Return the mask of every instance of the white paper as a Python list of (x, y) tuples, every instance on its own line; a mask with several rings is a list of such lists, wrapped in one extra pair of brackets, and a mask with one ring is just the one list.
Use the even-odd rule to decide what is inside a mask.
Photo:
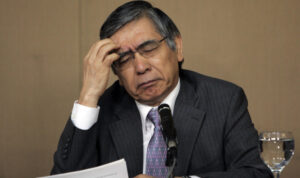
[(39, 177), (42, 178), (128, 178), (127, 168), (126, 163), (124, 159), (119, 159), (121, 160), (116, 161), (100, 166), (83, 170), (79, 171), (72, 172), (54, 175), (52, 176)]

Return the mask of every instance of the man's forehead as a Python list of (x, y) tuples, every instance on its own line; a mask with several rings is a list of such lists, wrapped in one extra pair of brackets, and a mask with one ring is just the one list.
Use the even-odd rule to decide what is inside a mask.
[(145, 41), (157, 39), (161, 37), (161, 36), (157, 31), (151, 20), (147, 18), (141, 18), (137, 20), (135, 20), (127, 24), (116, 32), (116, 33), (111, 36), (111, 39), (117, 44), (121, 46), (121, 48), (134, 48), (145, 42)]

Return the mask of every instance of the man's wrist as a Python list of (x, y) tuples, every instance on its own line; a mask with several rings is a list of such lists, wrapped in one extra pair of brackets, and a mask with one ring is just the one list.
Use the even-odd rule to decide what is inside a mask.
[(78, 104), (90, 107), (96, 108), (97, 106), (98, 101), (98, 97), (94, 96), (92, 96), (85, 94), (81, 94), (78, 101)]

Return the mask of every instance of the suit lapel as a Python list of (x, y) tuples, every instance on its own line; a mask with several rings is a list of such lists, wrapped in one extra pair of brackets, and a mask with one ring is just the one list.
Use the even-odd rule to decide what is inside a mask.
[(187, 173), (191, 156), (195, 142), (198, 137), (204, 118), (205, 112), (203, 99), (196, 95), (195, 91), (191, 84), (184, 80), (181, 80), (181, 86), (180, 91), (175, 103), (174, 112), (173, 119), (174, 117), (174, 122), (177, 133), (178, 142), (179, 142), (177, 147), (178, 149), (177, 165), (174, 170), (174, 175), (181, 175)]
[(110, 132), (118, 154), (120, 158), (125, 158), (129, 174), (130, 176), (136, 175), (142, 173), (143, 165), (143, 142), (141, 121), (139, 113), (135, 103), (127, 94), (123, 99), (120, 104), (116, 106), (115, 117), (118, 117), (118, 120), (110, 125)]

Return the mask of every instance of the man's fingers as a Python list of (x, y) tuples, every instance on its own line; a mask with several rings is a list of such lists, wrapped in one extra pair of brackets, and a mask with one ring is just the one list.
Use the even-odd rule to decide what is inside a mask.
[(93, 43), (85, 57), (84, 60), (88, 60), (91, 55), (91, 53), (95, 50), (96, 50), (97, 43), (98, 45), (100, 41), (96, 41), (98, 42)]
[(100, 62), (104, 62), (106, 60), (106, 56), (112, 54), (114, 54), (113, 50), (118, 48), (118, 46), (113, 43), (108, 43), (106, 44), (101, 46), (101, 47), (98, 51), (96, 58), (96, 59), (98, 63), (98, 59)]
[(103, 39), (105, 40), (101, 40), (93, 44), (87, 55), (85, 56), (84, 61), (84, 68), (87, 69), (88, 67), (89, 66), (94, 68), (94, 67), (98, 68), (102, 66), (106, 68), (109, 67), (111, 67), (112, 63), (119, 58), (119, 55), (115, 52), (113, 52), (119, 48), (119, 46), (114, 43), (111, 39)]
[[(116, 46), (111, 39), (106, 39), (102, 40), (99, 40), (101, 41), (97, 42), (90, 54), (89, 59), (91, 60), (95, 60), (97, 58), (97, 54), (99, 53), (103, 53), (100, 51), (103, 51), (103, 52), (107, 54), (109, 51), (110, 49), (111, 50), (115, 48), (117, 48), (117, 44)], [(109, 48), (105, 47), (106, 45), (111, 46), (112, 43), (113, 48)], [(102, 50), (109, 50), (108, 51), (104, 51)], [(104, 59), (99, 59), (102, 60)], [(103, 55), (102, 57), (104, 57)], [(103, 48), (104, 47), (106, 48)]]
[(117, 60), (119, 57), (120, 56), (116, 53), (112, 53), (112, 54), (107, 55), (104, 60), (103, 63), (103, 64), (107, 66), (111, 66), (113, 62)]

